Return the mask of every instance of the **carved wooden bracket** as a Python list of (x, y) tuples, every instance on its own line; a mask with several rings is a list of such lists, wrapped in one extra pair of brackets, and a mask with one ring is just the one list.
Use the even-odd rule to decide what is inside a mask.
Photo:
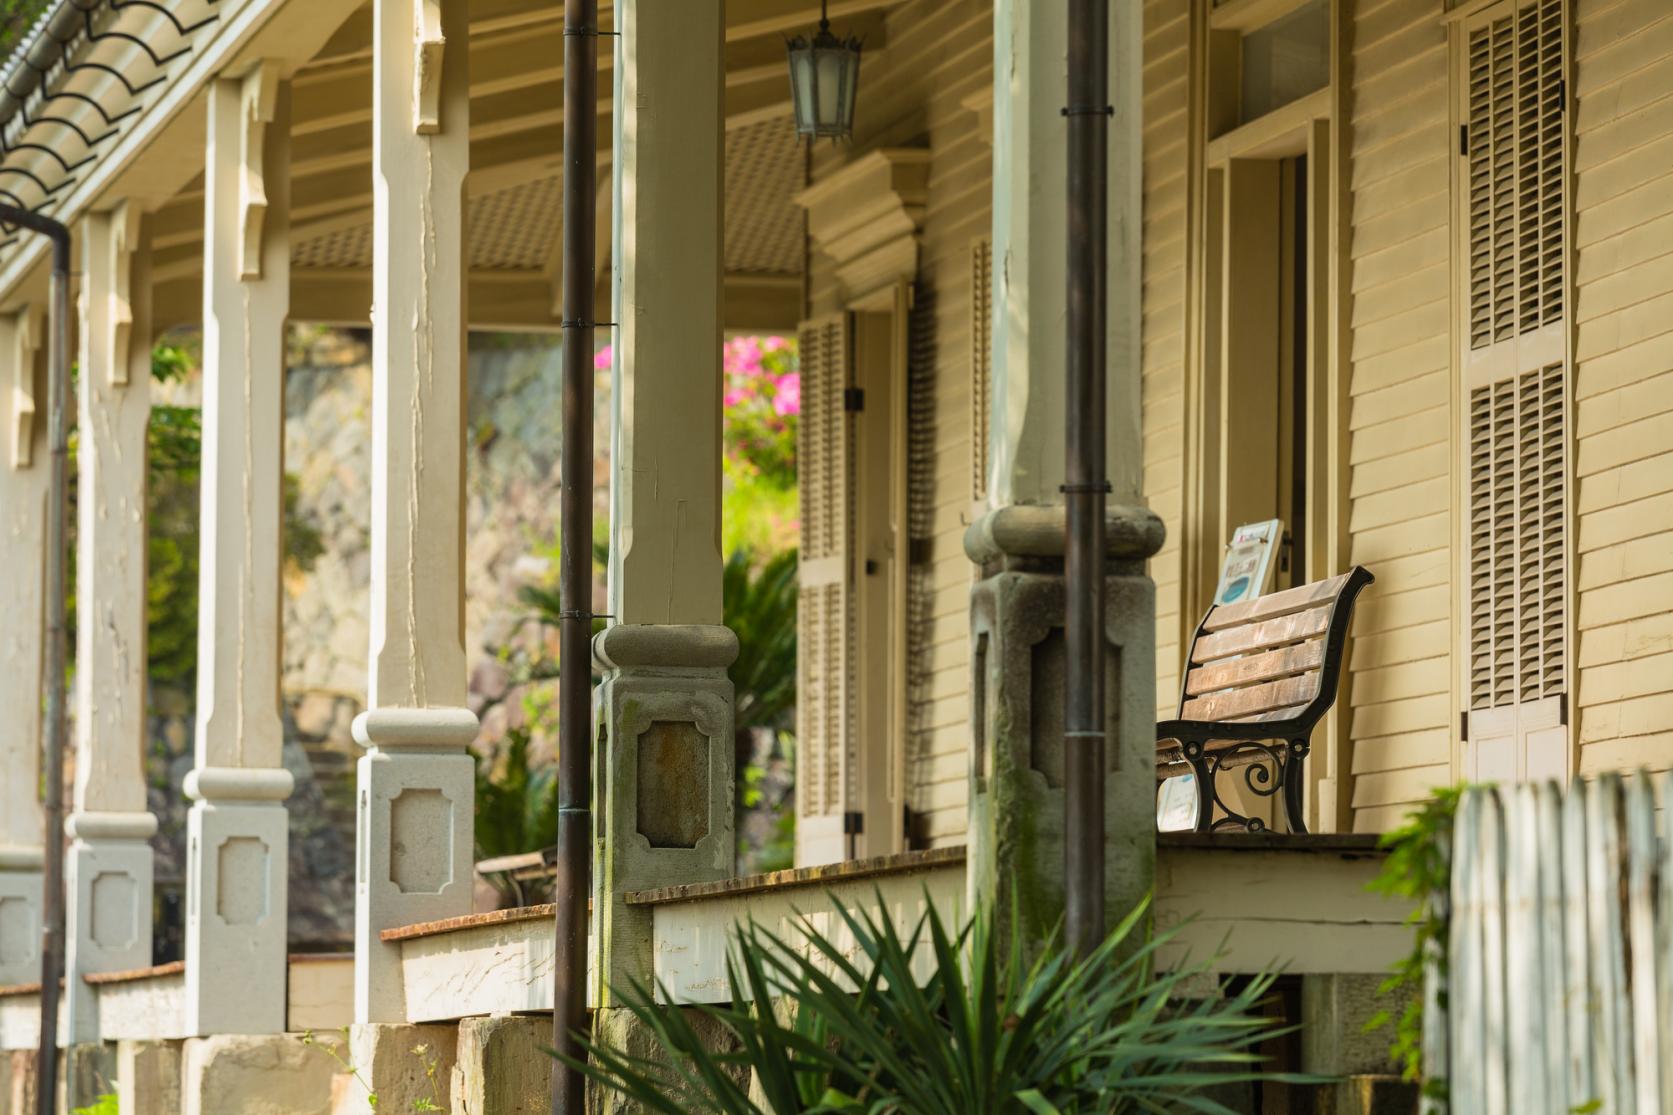
[(131, 276), (133, 255), (139, 244), (141, 211), (137, 202), (125, 201), (111, 213), (110, 262), (113, 282), (107, 294), (112, 334), (112, 361), (109, 371), (111, 384), (128, 385), (133, 320)]
[(16, 316), (13, 338), (13, 351), (9, 354), (13, 370), (9, 419), (13, 435), (11, 466), (20, 469), (30, 467), (37, 409), (35, 370), (36, 355), (44, 341), (43, 312), (39, 306), (30, 305), (23, 308)]
[(442, 0), (414, 0), (414, 52), (413, 127), (417, 134), (434, 134), (441, 132), (441, 96), (443, 57), (445, 45), (441, 19)]
[(848, 309), (874, 309), (892, 301), (895, 283), (915, 279), (918, 263), (918, 233), (925, 209), (930, 155), (926, 148), (879, 149), (860, 157), (797, 194), (794, 200), (807, 210), (809, 233), (820, 250), (833, 259)]
[(268, 206), (265, 177), (264, 157), (267, 127), (275, 118), (279, 68), (276, 62), (264, 59), (243, 80), (241, 99), (240, 157), (241, 175), (239, 204), (240, 214), (239, 274), (243, 280), (260, 279), (262, 272), (262, 254), (265, 218)]

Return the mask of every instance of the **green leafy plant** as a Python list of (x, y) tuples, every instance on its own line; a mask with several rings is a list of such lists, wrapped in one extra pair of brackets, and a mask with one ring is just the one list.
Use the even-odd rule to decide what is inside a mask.
[[(789, 941), (753, 923), (737, 928), (727, 967), (733, 1005), (678, 1008), (657, 1003), (650, 989), (636, 983), (620, 992), (624, 1004), (654, 1035), (661, 1050), (645, 1055), (595, 1042), (587, 1043), (588, 1063), (569, 1062), (597, 1082), (651, 1112), (755, 1115), (838, 1112), (928, 1115), (1062, 1115), (1180, 1111), (1230, 1115), (1205, 1089), (1258, 1079), (1303, 1080), (1261, 1072), (1256, 1046), (1283, 1031), (1257, 1012), (1272, 977), (1257, 977), (1228, 997), (1195, 998), (1187, 992), (1210, 973), (1207, 964), (1157, 965), (1158, 952), (1174, 942), (1178, 929), (1147, 937), (1143, 933), (1147, 903), (1139, 905), (1089, 957), (1076, 960), (1054, 938), (1025, 963), (1018, 931), (1002, 944), (983, 917), (952, 933), (932, 909), (903, 937), (887, 918), (835, 908), (853, 945), (822, 932), (804, 915)], [(931, 960), (927, 981), (913, 960)]]
[[(558, 809), (556, 763), (532, 766), (529, 760), (532, 737), (527, 725), (507, 730), (503, 752), (497, 759), (479, 758), (477, 767), (475, 836), (477, 860), (526, 852), (549, 844), (556, 830)], [(530, 899), (520, 883), (500, 873), (488, 877), (495, 887), (520, 906)]]
[(740, 728), (785, 728), (796, 698), (798, 551), (793, 548), (778, 553), (757, 564), (755, 554), (741, 549), (732, 552), (723, 570), (723, 612), (725, 624), (738, 635), (740, 654), (728, 671), (735, 688), (735, 724)]
[(114, 1094), (101, 1094), (93, 1104), (72, 1109), (71, 1115), (119, 1115), (118, 1097)]
[[(338, 1065), (340, 1070), (351, 1077), (366, 1094), (368, 1108), (375, 1114), (380, 1105), (380, 1098), (347, 1054), (349, 1047), (349, 1027), (340, 1030), (342, 1037), (340, 1045), (320, 1040), (313, 1031), (305, 1031), (299, 1036), (303, 1045), (319, 1049)], [(429, 1045), (420, 1043), (412, 1048), (411, 1053), (419, 1059), (430, 1095), (417, 1097), (412, 1101), (410, 1110), (414, 1112), (446, 1112), (441, 1091), (440, 1058)], [(109, 1113), (100, 1110), (92, 1115), (115, 1115), (116, 1108), (112, 1106)]]
[[(1382, 870), (1368, 887), (1375, 892), (1414, 903), (1406, 922), (1414, 928), (1414, 945), (1378, 988), (1383, 995), (1401, 993), (1409, 998), (1396, 1019), (1392, 1010), (1379, 1011), (1366, 1025), (1367, 1032), (1393, 1025), (1391, 1053), (1407, 1081), (1424, 1080), (1423, 1038), (1426, 968), (1435, 964), (1443, 989), (1446, 983), (1448, 926), (1445, 903), (1435, 899), (1450, 889), (1450, 852), (1455, 816), (1464, 787), (1442, 788), (1401, 826), (1384, 834), (1379, 843), (1388, 852)], [(1445, 1081), (1431, 1078), (1424, 1083), (1425, 1093), (1445, 1095)]]

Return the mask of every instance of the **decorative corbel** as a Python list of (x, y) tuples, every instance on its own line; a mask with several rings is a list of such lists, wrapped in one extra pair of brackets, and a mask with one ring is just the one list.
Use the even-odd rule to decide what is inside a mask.
[(36, 355), (44, 339), (42, 325), (43, 312), (38, 306), (30, 305), (23, 308), (16, 316), (11, 357), (14, 374), (11, 393), (10, 421), (13, 437), (11, 463), (14, 468), (23, 469), (31, 466), (34, 425), (37, 409), (35, 370)]
[(268, 203), (265, 179), (264, 156), (267, 127), (275, 118), (279, 68), (275, 61), (263, 60), (243, 78), (241, 95), (240, 160), (241, 165), (239, 271), (241, 279), (252, 280), (261, 278), (264, 224)]
[(111, 214), (112, 231), (110, 245), (113, 281), (108, 296), (113, 342), (110, 382), (115, 385), (127, 385), (129, 381), (130, 348), (133, 322), (131, 281), (132, 257), (139, 242), (141, 211), (137, 203), (125, 200)]
[(441, 132), (441, 95), (443, 58), (445, 43), (441, 21), (441, 0), (414, 0), (414, 55), (413, 124), (416, 134), (434, 134)]

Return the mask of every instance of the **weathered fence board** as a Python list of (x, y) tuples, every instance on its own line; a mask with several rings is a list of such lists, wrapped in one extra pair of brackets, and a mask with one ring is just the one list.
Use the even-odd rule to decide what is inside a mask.
[[(1460, 800), (1451, 851), (1450, 921), (1444, 994), (1432, 972), (1426, 1040), (1432, 1076), (1445, 1080), (1451, 1115), (1564, 1115), (1579, 1110), (1625, 1115), (1673, 1115), (1673, 808), (1657, 813), (1657, 797), (1673, 806), (1673, 775), (1610, 775), (1563, 789), (1552, 783), (1468, 790)], [(1436, 1100), (1425, 1111), (1445, 1110)]]

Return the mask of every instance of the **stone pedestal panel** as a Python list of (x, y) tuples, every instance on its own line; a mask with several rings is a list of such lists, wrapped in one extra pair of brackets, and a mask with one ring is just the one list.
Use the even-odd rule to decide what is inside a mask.
[(42, 874), (37, 870), (0, 870), (0, 986), (38, 982), (40, 978), (40, 949), (42, 897)]
[(285, 1030), (288, 816), (282, 801), (199, 801), (194, 803), (188, 815), (186, 951), (186, 1030), (195, 1037), (218, 1033), (279, 1033)]
[(152, 911), (153, 855), (148, 840), (157, 825), (151, 814), (78, 814), (69, 822), (74, 837), (66, 857), (66, 973), (64, 1004), (68, 1040), (73, 1043), (96, 1041), (99, 1035), (98, 1003), (94, 988), (80, 978), (88, 974), (146, 968), (152, 964)]
[(621, 897), (626, 891), (724, 878), (732, 872), (735, 851), (733, 689), (725, 668), (737, 657), (737, 637), (725, 627), (701, 625), (618, 625), (598, 634), (593, 653), (606, 678), (596, 694), (599, 737), (595, 754), (596, 843), (594, 928), (600, 959), (595, 971), (594, 1002), (609, 1002), (609, 987), (650, 976), (652, 928), (650, 911), (627, 906)]

